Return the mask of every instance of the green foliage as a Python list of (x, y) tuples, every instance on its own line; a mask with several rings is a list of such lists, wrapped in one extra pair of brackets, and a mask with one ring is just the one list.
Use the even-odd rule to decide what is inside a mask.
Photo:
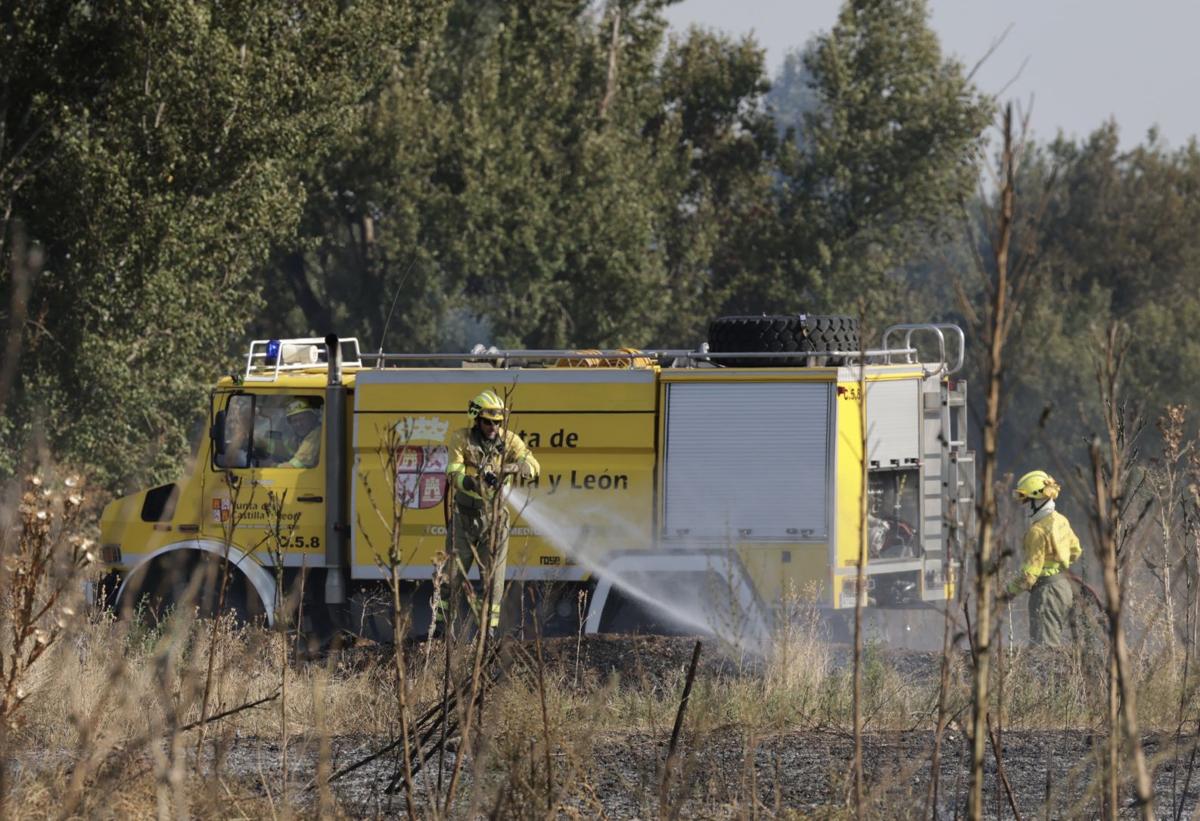
[(402, 24), (405, 17), (393, 3), (305, 3), (303, 15), (294, 2), (126, 2), (114, 3), (36, 3), (4, 20), (6, 41), (20, 44), (0, 64), (7, 105), (0, 157), (19, 156), (19, 171), (0, 180), (7, 241), (10, 215), (21, 219), (31, 239), (46, 247), (48, 263), (33, 293), (20, 385), (9, 433), (40, 425), (60, 457), (92, 466), (100, 483), (166, 476), (187, 451), (187, 433), (214, 372), (241, 340), (248, 321), (262, 305), (254, 275), (275, 245), (294, 232), (304, 200), (300, 171), (354, 124), (347, 112), (386, 66), (397, 43), (381, 43), (377, 33)]
[(423, 53), (415, 68), (398, 76), (368, 112), (368, 125), (320, 175), (330, 195), (311, 199), (306, 220), (307, 248), (289, 250), (292, 266), (282, 266), (293, 293), (313, 296), (298, 301), (310, 330), (330, 321), (377, 340), (393, 297), (401, 320), (389, 328), (389, 348), (461, 347), (478, 339), (455, 338), (441, 320), (459, 311), (484, 322), (497, 343), (562, 347), (578, 339), (603, 344), (649, 342), (668, 287), (663, 223), (677, 202), (681, 160), (671, 123), (664, 122), (655, 62), (664, 26), (654, 3), (627, 3), (614, 29), (615, 6), (600, 20), (579, 2), (456, 4), (439, 41)]
[(805, 115), (801, 149), (791, 152), (781, 165), (786, 176), (789, 237), (785, 254), (792, 263), (790, 287), (811, 305), (852, 310), (859, 295), (868, 297), (867, 314), (879, 312), (898, 291), (897, 283), (885, 275), (908, 260), (931, 233), (945, 233), (945, 220), (969, 194), (976, 182), (976, 155), (993, 107), (976, 93), (957, 61), (943, 59), (924, 0), (853, 0), (844, 5), (834, 29), (811, 45), (804, 62), (820, 105)]
[[(1172, 151), (1152, 133), (1148, 141), (1125, 152), (1119, 150), (1117, 127), (1110, 122), (1078, 145), (1059, 140), (1048, 148), (1053, 161), (1064, 170), (1049, 210), (1041, 241), (1054, 287), (1062, 293), (1068, 311), (1094, 319), (1110, 314), (1129, 323), (1136, 341), (1128, 371), (1134, 393), (1152, 399), (1155, 405), (1185, 401), (1195, 404), (1198, 373), (1197, 344), (1189, 330), (1200, 315), (1200, 299), (1193, 284), (1200, 267), (1200, 239), (1194, 229), (1200, 219), (1200, 150), (1194, 142)], [(1089, 312), (1096, 294), (1107, 295), (1109, 311)]]
[[(1200, 216), (1200, 152), (1194, 142), (1173, 151), (1152, 135), (1146, 143), (1122, 152), (1115, 123), (1108, 123), (1080, 142), (1059, 139), (1039, 151), (1023, 174), (1024, 208), (1036, 211), (1051, 168), (1057, 168), (1057, 182), (1050, 188), (1044, 217), (1037, 226), (1027, 225), (1020, 243), (1034, 250), (1038, 288), (1026, 311), (1023, 334), (1014, 343), (1004, 438), (1012, 455), (1027, 458), (1057, 458), (1059, 465), (1084, 462), (1084, 441), (1102, 427), (1096, 400), (1094, 361), (1100, 350), (1097, 335), (1112, 319), (1129, 323), (1132, 339), (1122, 391), (1152, 421), (1167, 403), (1200, 404), (1200, 347), (1191, 331), (1200, 320), (1200, 301), (1193, 284), (1200, 265), (1200, 241), (1193, 228)], [(1154, 449), (1149, 433), (1143, 447)]]
[(730, 299), (746, 291), (763, 271), (774, 269), (779, 205), (775, 181), (779, 144), (775, 124), (763, 102), (768, 86), (762, 73), (763, 53), (751, 39), (733, 41), (718, 35), (695, 31), (668, 51), (663, 68), (666, 108), (679, 116), (679, 142), (687, 163), (677, 205), (669, 219), (666, 241), (671, 259), (672, 324), (663, 336), (676, 344), (695, 345), (711, 318), (734, 307)]
[(321, 174), (331, 195), (313, 198), (305, 221), (309, 239), (283, 257), (279, 295), (295, 294), (308, 332), (323, 332), (330, 322), (376, 340), (393, 296), (402, 320), (389, 329), (389, 345), (414, 348), (463, 347), (462, 324), (443, 321), (466, 313), (497, 343), (537, 346), (698, 343), (709, 318), (721, 312), (846, 307), (868, 273), (885, 304), (901, 290), (883, 276), (967, 191), (973, 181), (972, 153), (988, 112), (954, 62), (943, 61), (919, 1), (848, 6), (834, 32), (813, 43), (802, 67), (785, 75), (785, 97), (809, 100), (802, 141), (814, 149), (782, 148), (767, 101), (761, 49), (752, 42), (697, 30), (665, 43), (657, 3), (611, 4), (600, 15), (579, 2), (461, 3), (451, 9), (441, 41), (422, 55), (421, 68), (398, 77), (369, 116), (373, 127)]
[(93, 466), (98, 481), (111, 487), (168, 477), (184, 456), (214, 374), (233, 365), (248, 336), (344, 333), (392, 350), (460, 349), (478, 341), (524, 346), (697, 345), (710, 318), (724, 312), (859, 308), (858, 295), (875, 291), (884, 305), (902, 291), (888, 274), (970, 184), (973, 153), (987, 110), (955, 64), (942, 59), (920, 0), (848, 2), (833, 31), (815, 41), (786, 77), (789, 124), (773, 117), (761, 49), (753, 41), (697, 30), (668, 39), (660, 0), (624, 0), (600, 5), (573, 0), (267, 3), (123, 0), (117, 4), (39, 3), (1, 18), (10, 48), (0, 55), (0, 77), (7, 99), (0, 157), (0, 194), (7, 249), (15, 216), (45, 251), (47, 264), (34, 290), (18, 389), (2, 429), (10, 469), (36, 426), (62, 458)]

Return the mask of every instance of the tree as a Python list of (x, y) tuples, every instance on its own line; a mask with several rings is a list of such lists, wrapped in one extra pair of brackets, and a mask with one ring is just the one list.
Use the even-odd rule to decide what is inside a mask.
[(1200, 270), (1200, 240), (1193, 229), (1200, 216), (1200, 149), (1194, 140), (1181, 149), (1172, 151), (1151, 131), (1147, 142), (1123, 153), (1119, 150), (1117, 125), (1108, 122), (1078, 146), (1059, 139), (1049, 150), (1064, 169), (1064, 192), (1052, 202), (1045, 231), (1048, 249), (1055, 254), (1054, 285), (1073, 298), (1078, 310), (1087, 310), (1090, 295), (1104, 295), (1115, 317), (1128, 322), (1137, 344), (1131, 351), (1129, 374), (1135, 392), (1169, 401), (1191, 401), (1200, 373), (1200, 349), (1190, 333), (1179, 333), (1191, 320), (1200, 319), (1200, 300), (1193, 285), (1196, 272)]
[(831, 33), (817, 37), (804, 58), (819, 105), (805, 117), (800, 146), (785, 154), (780, 166), (784, 181), (783, 222), (787, 240), (782, 252), (787, 278), (763, 288), (775, 302), (791, 307), (846, 308), (861, 294), (869, 295), (879, 311), (898, 289), (887, 274), (909, 258), (930, 233), (946, 232), (945, 219), (973, 189), (982, 132), (988, 123), (993, 106), (974, 89), (957, 61), (943, 59), (937, 37), (928, 25), (928, 12), (924, 0), (847, 0)]
[[(1103, 427), (1086, 365), (1094, 352), (1092, 326), (1114, 320), (1128, 323), (1132, 339), (1125, 374), (1127, 395), (1149, 407), (1200, 402), (1200, 345), (1189, 330), (1200, 320), (1200, 300), (1192, 283), (1200, 266), (1200, 240), (1192, 228), (1200, 217), (1200, 153), (1194, 142), (1172, 151), (1151, 134), (1146, 143), (1122, 152), (1116, 123), (1106, 123), (1082, 141), (1058, 139), (1040, 148), (1024, 172), (1028, 186), (1057, 167), (1059, 178), (1035, 239), (1042, 250), (1039, 295), (1027, 308), (1027, 326), (1035, 331), (1015, 341), (1010, 401), (1013, 408), (1005, 423), (1006, 459), (1043, 448), (1039, 433), (1043, 426), (1057, 427), (1059, 418), (1071, 420), (1068, 431)], [(1082, 437), (1056, 436), (1054, 445), (1062, 462), (1084, 463), (1088, 457)]]
[(776, 265), (778, 206), (775, 177), (780, 144), (776, 124), (765, 101), (769, 90), (761, 48), (749, 38), (738, 40), (693, 29), (683, 41), (672, 43), (663, 62), (662, 77), (665, 110), (676, 113), (678, 139), (685, 163), (675, 205), (668, 217), (666, 236), (669, 260), (672, 321), (664, 335), (669, 342), (691, 346), (701, 339), (709, 319), (730, 309), (730, 298)]
[(19, 382), (21, 402), (13, 407), (3, 432), (10, 461), (33, 426), (42, 426), (60, 457), (93, 466), (101, 482), (141, 481), (173, 472), (187, 448), (187, 421), (196, 418), (206, 386), (240, 340), (247, 322), (266, 305), (253, 278), (273, 245), (294, 230), (306, 195), (298, 173), (303, 164), (324, 154), (353, 122), (346, 114), (400, 48), (413, 16), (404, 6), (385, 2), (336, 3), (252, 2), (124, 2), (98, 5), (37, 3), (17, 14), (9, 7), (2, 21), (7, 46), (0, 69), (5, 101), (2, 156), (16, 159), (16, 171), (2, 181), (6, 243), (10, 217), (20, 217), (31, 239), (45, 249), (45, 267), (32, 292)]
[(398, 307), (387, 346), (408, 348), (463, 347), (463, 319), (502, 344), (554, 347), (660, 343), (667, 337), (692, 343), (720, 300), (709, 266), (714, 247), (727, 245), (737, 226), (762, 217), (770, 198), (769, 155), (774, 129), (758, 102), (765, 87), (761, 48), (697, 30), (663, 48), (665, 26), (658, 2), (612, 3), (599, 14), (576, 2), (455, 3), (431, 46), (368, 108), (367, 127), (317, 173), (299, 247), (283, 249), (279, 292), (296, 298), (288, 313), (313, 329), (330, 320), (376, 339), (393, 296)]

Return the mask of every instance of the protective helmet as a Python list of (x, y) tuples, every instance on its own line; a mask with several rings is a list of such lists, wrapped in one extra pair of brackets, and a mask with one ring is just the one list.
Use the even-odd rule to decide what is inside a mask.
[(1024, 475), (1018, 480), (1015, 490), (1016, 497), (1021, 500), (1054, 500), (1059, 494), (1061, 489), (1057, 482), (1047, 473), (1041, 470), (1035, 470)]
[(289, 401), (286, 407), (286, 417), (290, 419), (304, 413), (314, 413), (315, 409), (304, 399), (300, 398), (296, 398)]
[(502, 399), (494, 392), (490, 390), (485, 390), (472, 399), (468, 406), (468, 416), (473, 421), (480, 417), (487, 420), (496, 421), (502, 421), (504, 414), (504, 404)]

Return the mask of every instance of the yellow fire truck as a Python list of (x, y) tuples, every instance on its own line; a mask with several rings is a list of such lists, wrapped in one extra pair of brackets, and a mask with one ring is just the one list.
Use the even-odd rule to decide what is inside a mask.
[(102, 553), (119, 582), (116, 598), (125, 603), (156, 584), (161, 598), (180, 596), (199, 567), (230, 562), (226, 607), (275, 621), (279, 578), (293, 595), (303, 585), (306, 628), (319, 629), (326, 612), (357, 631), (379, 624), (375, 606), (395, 565), (415, 610), (415, 630), (427, 625), (429, 593), (443, 557), (446, 528), (446, 444), (453, 429), (467, 425), (467, 401), (485, 389), (507, 398), (510, 429), (519, 433), (543, 465), (541, 476), (518, 487), (509, 552), (506, 620), (535, 597), (564, 629), (617, 630), (656, 620), (655, 599), (718, 602), (766, 624), (789, 589), (817, 591), (824, 608), (854, 607), (857, 556), (866, 549), (870, 605), (901, 606), (944, 600), (953, 586), (955, 541), (970, 525), (974, 457), (966, 446), (966, 384), (953, 376), (963, 366), (963, 333), (953, 325), (898, 325), (887, 329), (877, 349), (861, 345), (853, 319), (801, 316), (721, 318), (698, 350), (597, 351), (476, 349), (466, 354), (364, 354), (354, 338), (253, 340), (240, 371), (219, 381), (211, 395), (211, 429), (188, 477), (113, 501), (101, 518)]

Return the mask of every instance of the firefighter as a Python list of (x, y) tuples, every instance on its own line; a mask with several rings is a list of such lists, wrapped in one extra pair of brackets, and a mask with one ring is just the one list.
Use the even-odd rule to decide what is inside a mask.
[(321, 426), (320, 411), (303, 398), (296, 398), (289, 401), (286, 407), (286, 419), (297, 441), (296, 449), (289, 458), (282, 462), (279, 466), (295, 468), (308, 468), (315, 467), (319, 461)]
[(1010, 599), (1026, 591), (1030, 591), (1029, 616), (1031, 641), (1035, 644), (1057, 646), (1062, 643), (1073, 601), (1073, 592), (1066, 572), (1068, 567), (1078, 559), (1081, 553), (1080, 543), (1067, 518), (1055, 510), (1055, 498), (1060, 494), (1060, 486), (1048, 473), (1036, 469), (1019, 478), (1015, 491), (1016, 498), (1029, 504), (1030, 524), (1023, 541), (1023, 555), (1019, 573), (1007, 586), (1006, 592)]
[(446, 476), (452, 490), (451, 517), (447, 533), (446, 550), (450, 563), (450, 584), (441, 587), (435, 619), (443, 623), (456, 604), (451, 598), (460, 578), (464, 582), (475, 560), (479, 559), (481, 577), (491, 580), (491, 588), (484, 591), (484, 605), (489, 607), (487, 624), (492, 631), (499, 627), (501, 604), (504, 589), (509, 533), (509, 514), (500, 493), (516, 474), (525, 479), (535, 479), (540, 471), (539, 463), (518, 435), (504, 428), (505, 414), (504, 401), (494, 392), (487, 389), (469, 401), (467, 413), (471, 425), (457, 430), (451, 435)]

